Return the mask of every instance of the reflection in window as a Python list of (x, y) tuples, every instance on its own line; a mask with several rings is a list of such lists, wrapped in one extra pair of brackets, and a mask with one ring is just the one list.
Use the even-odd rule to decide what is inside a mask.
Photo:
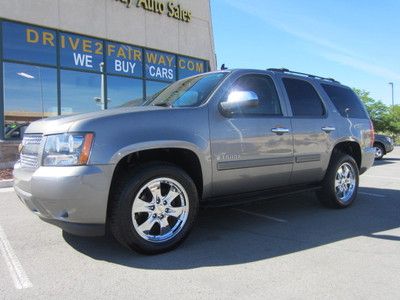
[(101, 100), (101, 75), (92, 73), (73, 71), (61, 70), (61, 114), (65, 115), (66, 114), (88, 112), (100, 110), (104, 107), (104, 105)]
[(112, 108), (124, 106), (138, 106), (142, 104), (143, 100), (143, 81), (141, 80), (124, 77), (114, 76), (108, 76), (107, 80), (108, 92), (108, 98), (109, 100), (108, 104), (108, 108)]
[(272, 80), (269, 76), (259, 75), (253, 74), (255, 75), (245, 75), (238, 79), (235, 83), (233, 87), (232, 91), (250, 91), (256, 94), (260, 103), (255, 107), (243, 107), (240, 112), (246, 115), (282, 115), (279, 99), (275, 86)]
[(3, 51), (5, 59), (15, 60), (34, 63), (56, 65), (56, 31), (35, 26), (21, 24), (9, 22), (3, 22)]
[(5, 127), (13, 126), (16, 122), (20, 123), (29, 122), (42, 118), (57, 115), (57, 76), (56, 69), (21, 64), (9, 63), (4, 63), (4, 103)]
[(146, 100), (150, 100), (156, 97), (159, 92), (167, 86), (170, 84), (168, 83), (159, 82), (153, 81), (146, 81)]

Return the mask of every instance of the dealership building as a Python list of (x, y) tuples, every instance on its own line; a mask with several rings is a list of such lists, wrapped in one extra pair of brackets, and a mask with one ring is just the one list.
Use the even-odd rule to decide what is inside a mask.
[(138, 105), (159, 91), (171, 82), (216, 68), (212, 26), (209, 0), (18, 0), (10, 0), (1, 2), (0, 20), (0, 143), (8, 143), (7, 140), (18, 138), (18, 134), (7, 135), (6, 131), (38, 119), (52, 116), (94, 111), (132, 105)]

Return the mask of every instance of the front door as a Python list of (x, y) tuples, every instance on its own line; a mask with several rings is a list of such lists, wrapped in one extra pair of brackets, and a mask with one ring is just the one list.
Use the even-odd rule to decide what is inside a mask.
[(261, 190), (288, 184), (293, 165), (293, 144), (290, 118), (285, 117), (286, 112), (276, 89), (273, 79), (265, 74), (248, 74), (240, 76), (227, 90), (227, 94), (224, 98), (232, 92), (239, 91), (252, 92), (256, 94), (259, 100), (259, 105), (255, 107), (245, 107), (228, 117), (223, 116), (217, 109), (210, 111), (210, 125), (211, 147), (213, 170), (213, 196)]

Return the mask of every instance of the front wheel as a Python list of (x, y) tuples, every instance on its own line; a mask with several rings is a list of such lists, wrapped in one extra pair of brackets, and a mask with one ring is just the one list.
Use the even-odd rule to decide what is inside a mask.
[(168, 251), (178, 246), (187, 236), (196, 218), (198, 207), (198, 198), (196, 186), (191, 178), (181, 169), (172, 165), (159, 163), (146, 165), (135, 169), (131, 175), (126, 176), (125, 180), (120, 184), (114, 196), (110, 223), (112, 233), (119, 242), (131, 249), (146, 254), (155, 254)]
[(353, 157), (339, 152), (335, 152), (332, 158), (322, 185), (322, 189), (318, 194), (319, 200), (325, 205), (336, 208), (345, 208), (351, 205), (354, 201), (357, 195), (359, 180), (359, 172), (357, 164)]

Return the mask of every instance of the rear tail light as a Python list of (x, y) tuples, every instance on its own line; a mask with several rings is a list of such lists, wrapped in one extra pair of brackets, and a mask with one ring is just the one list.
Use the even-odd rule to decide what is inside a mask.
[(373, 147), (375, 137), (374, 128), (373, 122), (370, 119), (370, 147)]

